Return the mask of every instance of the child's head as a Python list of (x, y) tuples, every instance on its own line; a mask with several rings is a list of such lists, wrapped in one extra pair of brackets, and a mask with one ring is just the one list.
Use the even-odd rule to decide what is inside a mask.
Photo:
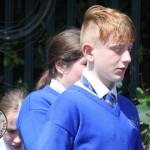
[(131, 62), (130, 51), (131, 50), (136, 37), (136, 31), (134, 26), (130, 18), (126, 15), (117, 10), (109, 8), (107, 8), (97, 5), (91, 7), (86, 11), (84, 20), (82, 25), (81, 32), (80, 40), (82, 49), (84, 55), (87, 59), (87, 69), (109, 88), (112, 84), (113, 82), (117, 82), (123, 80), (124, 74), (127, 68), (129, 63)]
[(16, 120), (18, 116), (20, 108), (24, 99), (27, 95), (28, 94), (26, 90), (20, 89), (12, 89), (3, 96), (0, 102), (0, 110), (6, 115), (7, 121), (7, 128), (5, 134), (4, 133), (3, 137), (6, 147), (8, 147), (8, 149), (15, 150), (22, 150), (24, 149), (23, 146), (19, 133), (16, 126)]
[[(136, 35), (136, 31), (134, 26), (130, 18), (126, 15), (118, 10), (104, 7), (99, 5), (94, 5), (87, 10), (85, 14), (84, 21), (82, 25), (81, 36), (81, 44), (85, 43), (86, 42), (90, 42), (91, 40), (95, 40), (95, 38), (98, 38), (101, 42), (105, 42), (108, 40), (109, 36), (113, 34), (112, 42), (115, 43), (122, 41), (126, 43), (132, 43), (135, 41)], [(95, 32), (96, 29), (96, 34)]]
[[(75, 28), (70, 28), (72, 29), (67, 29), (62, 32), (61, 32), (47, 42), (47, 46), (48, 64), (48, 70), (46, 70), (42, 76), (43, 78), (40, 79), (37, 85), (36, 89), (39, 89), (50, 83), (51, 79), (54, 78), (56, 79), (64, 85), (64, 87), (67, 87), (75, 82), (80, 78), (83, 67), (86, 63), (86, 59), (83, 56), (80, 45), (80, 30)], [(76, 74), (74, 71), (73, 73), (74, 68), (77, 64), (78, 66), (78, 70), (76, 70)], [(67, 81), (66, 83), (66, 78), (68, 78)], [(46, 80), (46, 81), (43, 80), (47, 79)]]

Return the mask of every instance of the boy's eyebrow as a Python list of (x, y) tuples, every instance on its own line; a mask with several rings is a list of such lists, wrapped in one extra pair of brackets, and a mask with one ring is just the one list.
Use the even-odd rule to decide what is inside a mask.
[[(127, 44), (123, 43), (112, 43), (108, 46), (112, 47), (123, 46)], [(132, 47), (133, 45), (134, 44), (130, 44), (129, 47)]]

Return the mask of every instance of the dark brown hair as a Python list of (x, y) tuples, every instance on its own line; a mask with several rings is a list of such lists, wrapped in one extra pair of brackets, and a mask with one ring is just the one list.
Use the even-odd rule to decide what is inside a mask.
[(60, 60), (64, 63), (69, 67), (70, 66), (76, 61), (82, 57), (83, 57), (83, 54), (80, 47), (80, 29), (74, 28), (70, 28), (72, 29), (67, 29), (61, 32), (54, 37), (48, 40), (47, 45), (48, 64), (48, 68), (42, 75), (37, 84), (35, 88), (37, 90), (42, 88), (46, 85), (49, 84), (52, 78), (55, 78), (57, 71), (57, 70), (55, 67), (55, 65), (56, 61)]

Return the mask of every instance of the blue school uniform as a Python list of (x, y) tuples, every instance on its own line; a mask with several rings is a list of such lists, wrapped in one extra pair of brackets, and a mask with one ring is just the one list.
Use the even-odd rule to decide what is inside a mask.
[[(38, 142), (37, 150), (143, 150), (142, 143), (140, 138), (139, 119), (138, 113), (136, 108), (130, 100), (123, 96), (118, 94), (116, 95), (117, 99), (115, 106), (113, 106), (107, 103), (101, 98), (87, 89), (82, 84), (78, 82), (77, 85), (73, 85), (60, 95), (57, 100), (55, 104), (54, 104), (48, 117), (49, 120), (46, 123), (44, 127), (41, 135)], [(104, 95), (107, 90), (99, 89), (94, 88), (99, 95)], [(88, 78), (86, 75), (89, 74), (85, 71), (82, 73)]]
[(17, 121), (16, 125), (20, 132), (25, 148), (25, 149), (30, 150), (34, 150), (36, 146), (37, 140), (39, 137), (41, 133), (42, 129), (44, 125), (47, 112), (50, 108), (52, 104), (56, 101), (57, 96), (59, 96), (61, 92), (65, 90), (65, 88), (59, 83), (54, 79), (53, 79), (51, 83), (51, 88), (50, 85), (45, 86), (43, 89), (35, 91), (29, 94), (25, 99), (21, 107), (19, 115)]

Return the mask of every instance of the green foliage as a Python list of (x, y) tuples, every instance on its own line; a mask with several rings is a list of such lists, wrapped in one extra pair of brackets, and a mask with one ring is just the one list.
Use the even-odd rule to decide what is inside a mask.
[(140, 103), (136, 106), (138, 110), (141, 123), (140, 125), (141, 129), (141, 135), (144, 147), (146, 150), (148, 147), (148, 146), (150, 139), (150, 92), (149, 94), (148, 90), (142, 89), (139, 87), (137, 87), (136, 90), (137, 101)]
[(139, 87), (136, 88), (136, 93), (137, 99), (140, 104), (145, 106), (149, 106), (150, 108), (150, 96), (149, 92), (144, 89), (142, 89)]
[[(123, 81), (120, 82), (117, 82), (116, 86), (117, 86), (117, 92), (118, 92), (118, 94), (121, 94), (127, 97), (130, 99), (130, 97), (129, 97), (129, 92), (130, 92), (129, 75), (127, 74), (124, 77)], [(128, 72), (127, 72), (128, 73)]]
[(10, 48), (10, 47), (3, 45), (1, 45), (0, 48), (0, 52), (5, 54), (5, 57), (3, 61), (3, 65), (6, 67), (8, 67), (12, 68), (19, 65), (23, 65), (24, 63), (23, 59), (21, 58), (20, 57), (17, 52)]
[(148, 124), (150, 124), (150, 107), (148, 107), (140, 104), (138, 105), (137, 106), (137, 110), (138, 108), (139, 115), (141, 119), (140, 120), (145, 123)]
[(150, 139), (150, 126), (142, 122), (140, 124), (141, 133), (141, 137), (143, 145), (145, 150), (149, 150), (150, 146), (150, 141), (149, 143)]
[(25, 89), (28, 90), (28, 86), (26, 82), (22, 81), (24, 80), (20, 78), (17, 80), (16, 86), (19, 88), (20, 87)]
[(44, 44), (45, 46), (46, 41), (51, 37), (55, 35), (55, 33), (53, 32), (46, 33), (48, 32), (44, 33), (43, 34), (38, 41), (38, 45), (40, 46)]

